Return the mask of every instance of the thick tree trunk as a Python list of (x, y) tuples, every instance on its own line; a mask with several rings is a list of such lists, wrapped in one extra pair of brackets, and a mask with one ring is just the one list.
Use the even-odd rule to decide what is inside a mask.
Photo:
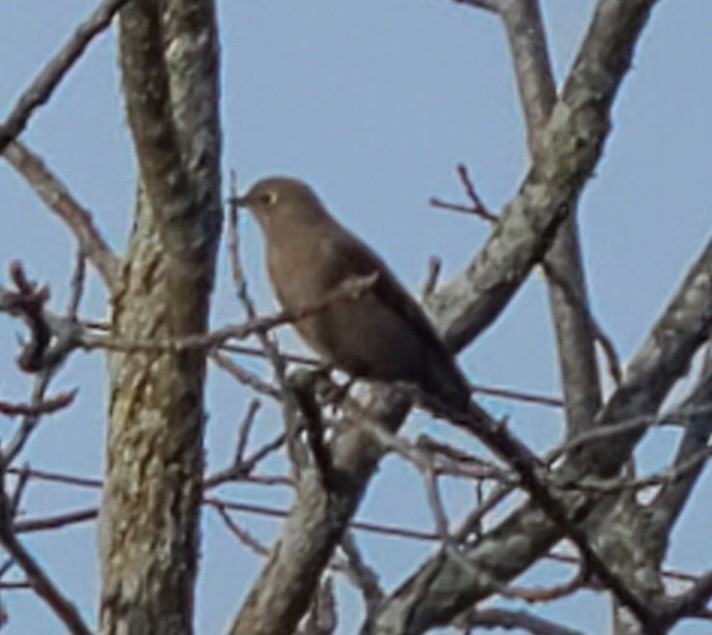
[[(120, 15), (119, 44), (123, 89), (140, 172), (140, 183), (133, 234), (113, 301), (112, 332), (124, 341), (166, 339), (206, 331), (217, 239), (220, 225), (219, 132), (217, 109), (217, 41), (212, 3), (207, 0), (171, 0), (161, 3), (137, 0), (127, 5)], [(205, 352), (198, 349), (168, 352), (118, 352), (109, 356), (110, 382), (106, 483), (100, 521), (101, 580), (100, 633), (175, 635), (192, 633), (194, 585), (199, 551), (198, 524), (202, 496)]]

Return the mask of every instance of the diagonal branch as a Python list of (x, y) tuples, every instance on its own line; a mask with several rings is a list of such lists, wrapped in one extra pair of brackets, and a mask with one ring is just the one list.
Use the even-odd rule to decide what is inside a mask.
[[(174, 0), (158, 5), (147, 0), (135, 0), (122, 10), (119, 25), (119, 55), (123, 91), (128, 119), (139, 165), (143, 192), (165, 239), (163, 246), (181, 258), (185, 252), (212, 258), (220, 231), (222, 215), (220, 199), (219, 158), (220, 140), (216, 125), (218, 119), (217, 100), (209, 97), (217, 94), (217, 46), (211, 2), (184, 3)], [(170, 56), (163, 50), (174, 42)]]
[[(571, 216), (564, 222), (543, 262), (547, 276), (550, 304), (556, 336), (560, 373), (563, 387), (568, 435), (573, 436), (591, 426), (595, 414), (601, 404), (601, 394), (595, 348), (595, 329), (589, 310), (575, 211), (576, 201), (571, 199)], [(507, 32), (520, 100), (524, 114), (530, 155), (535, 156), (541, 148), (543, 131), (556, 102), (556, 89), (538, 0), (509, 0), (494, 4)], [(571, 295), (576, 296), (577, 302), (571, 302)]]
[(455, 2), (463, 4), (468, 5), (494, 13), (498, 13), (501, 9), (502, 4), (502, 0), (455, 0)]
[(548, 250), (561, 223), (569, 216), (571, 208), (599, 159), (610, 128), (610, 107), (632, 58), (634, 46), (656, 0), (640, 0), (624, 3), (619, 0), (602, 0), (589, 31), (550, 118), (540, 137), (540, 148), (526, 177), (517, 194), (504, 208), (497, 228), (463, 273), (429, 297), (428, 307), (437, 319), (442, 335), (452, 348), (459, 349), (488, 327), (507, 305), (535, 265)]
[(0, 414), (8, 416), (35, 416), (47, 414), (51, 414), (67, 407), (74, 401), (77, 390), (59, 393), (53, 397), (45, 398), (35, 403), (13, 403), (4, 401), (0, 401)]
[[(145, 195), (152, 211), (158, 217), (162, 232), (174, 225), (180, 225), (180, 219), (188, 220), (195, 216), (196, 207), (186, 166), (183, 160), (181, 142), (173, 118), (169, 76), (165, 59), (161, 7), (147, 0), (137, 0), (127, 5), (121, 13), (118, 38), (122, 85), (128, 121), (131, 131)], [(185, 239), (172, 248), (184, 248)]]
[(80, 251), (98, 271), (108, 288), (113, 289), (116, 283), (119, 261), (95, 225), (90, 212), (74, 199), (66, 187), (38, 156), (20, 142), (10, 142), (4, 152), (4, 157), (27, 181), (51, 211), (66, 223), (78, 242)]
[(471, 610), (457, 619), (457, 624), (470, 629), (474, 628), (483, 629), (503, 629), (527, 632), (533, 635), (583, 635), (582, 631), (545, 619), (530, 612), (522, 610), (515, 611), (494, 608), (479, 610)]
[(692, 587), (684, 593), (674, 598), (666, 608), (665, 614), (666, 620), (669, 624), (673, 624), (679, 619), (685, 617), (693, 617), (698, 616), (704, 611), (712, 596), (712, 571), (708, 571), (698, 579)]
[[(471, 568), (466, 571), (443, 551), (432, 558), (385, 602), (376, 633), (385, 633), (396, 624), (405, 631), (420, 632), (436, 624), (446, 623), (461, 610), (486, 597), (519, 574), (548, 551), (565, 534), (561, 526), (550, 522), (533, 504), (526, 504), (511, 514), (472, 545), (465, 538), (459, 557), (467, 560)], [(624, 380), (597, 417), (597, 426), (604, 428), (643, 415), (654, 416), (671, 387), (686, 370), (694, 353), (707, 339), (712, 331), (712, 242), (710, 242), (690, 271), (674, 297), (629, 365)], [(609, 478), (617, 473), (644, 432), (645, 427), (635, 427), (618, 437), (615, 445), (604, 440), (594, 441), (569, 457), (554, 476), (564, 481), (577, 482), (587, 474)], [(597, 492), (579, 493), (571, 497), (564, 496), (567, 508), (579, 518), (589, 512), (586, 528), (594, 527), (609, 508), (605, 505), (600, 506), (601, 514), (590, 514), (597, 504), (611, 500)]]
[(662, 560), (669, 536), (706, 465), (704, 458), (708, 456), (710, 449), (708, 443), (712, 430), (712, 367), (708, 348), (707, 355), (700, 377), (690, 395), (669, 415), (670, 419), (679, 419), (684, 422), (685, 430), (669, 472), (682, 471), (681, 478), (668, 480), (647, 507), (647, 522), (646, 531), (651, 536), (650, 543), (655, 547), (654, 561), (659, 564)]
[(91, 635), (92, 631), (83, 620), (78, 610), (53, 582), (47, 574), (17, 538), (12, 521), (12, 505), (5, 491), (4, 465), (0, 479), (0, 544), (14, 562), (24, 573), (31, 587), (38, 596), (44, 600), (57, 617), (61, 620), (72, 635)]
[(33, 112), (40, 106), (49, 100), (53, 92), (66, 74), (81, 56), (85, 49), (94, 37), (108, 28), (114, 16), (128, 0), (104, 0), (95, 10), (76, 30), (56, 55), (52, 57), (40, 73), (23, 93), (8, 117), (0, 126), (0, 154), (2, 154), (8, 144), (19, 136), (25, 128)]

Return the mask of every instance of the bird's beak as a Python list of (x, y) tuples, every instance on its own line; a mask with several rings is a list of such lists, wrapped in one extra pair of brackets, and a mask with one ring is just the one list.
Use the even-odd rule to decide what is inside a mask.
[(238, 196), (233, 199), (235, 205), (239, 207), (248, 207), (250, 202), (248, 196)]

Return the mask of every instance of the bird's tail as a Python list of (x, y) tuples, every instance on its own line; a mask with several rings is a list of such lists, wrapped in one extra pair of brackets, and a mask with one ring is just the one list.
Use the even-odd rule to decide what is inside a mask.
[(471, 399), (471, 389), (464, 375), (460, 370), (453, 359), (448, 355), (431, 359), (427, 367), (427, 373), (422, 386), (425, 391), (448, 408), (452, 408), (458, 412), (467, 412)]

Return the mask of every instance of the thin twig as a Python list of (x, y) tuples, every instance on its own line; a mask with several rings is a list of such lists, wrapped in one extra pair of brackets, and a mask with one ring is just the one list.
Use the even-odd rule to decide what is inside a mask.
[(73, 635), (90, 635), (91, 631), (82, 618), (76, 607), (70, 602), (53, 582), (32, 556), (18, 540), (12, 526), (10, 503), (4, 491), (4, 479), (0, 489), (0, 543), (5, 550), (15, 563), (24, 573), (28, 581), (38, 596), (42, 598)]
[(210, 333), (163, 339), (130, 340), (112, 336), (99, 335), (84, 331), (80, 343), (87, 350), (102, 349), (126, 352), (180, 352), (188, 350), (202, 349), (209, 350), (218, 347), (232, 339), (244, 339), (252, 335), (258, 335), (283, 325), (302, 320), (326, 309), (335, 303), (355, 301), (374, 286), (376, 280), (374, 275), (347, 279), (338, 289), (328, 295), (323, 301), (296, 311), (283, 310), (271, 315), (251, 318), (240, 324), (225, 326)]
[[(470, 384), (473, 392), (493, 397), (536, 404), (544, 406), (559, 408), (563, 407), (563, 401), (560, 397), (503, 387), (480, 384)], [(252, 373), (241, 367), (233, 368), (227, 358), (219, 353), (213, 352), (210, 357), (216, 364), (234, 376), (239, 382), (249, 386), (262, 393), (276, 399), (282, 399), (279, 389), (265, 382)], [(227, 342), (219, 345), (219, 350), (253, 357), (268, 358), (262, 347)], [(279, 352), (285, 362), (318, 368), (323, 366), (323, 362), (314, 357), (286, 352)], [(108, 332), (108, 324), (85, 319), (80, 326), (89, 331)], [(167, 344), (162, 344), (154, 342), (157, 348), (168, 348)]]
[[(509, 610), (497, 608), (487, 609), (470, 609), (456, 619), (456, 624), (468, 629), (477, 628), (516, 630), (518, 632), (526, 632), (532, 635), (584, 635), (583, 632), (543, 618), (523, 610)], [(461, 2), (472, 3), (473, 0), (455, 0)]]
[(466, 166), (461, 163), (457, 165), (458, 175), (465, 189), (466, 193), (472, 204), (473, 212), (481, 216), (486, 220), (490, 222), (498, 222), (498, 216), (489, 211), (476, 191), (474, 184), (468, 173)]
[(8, 506), (10, 517), (14, 519), (17, 515), (20, 509), (20, 504), (22, 496), (29, 481), (29, 469), (26, 463), (17, 473), (17, 481), (12, 495), (8, 500)]
[(488, 496), (485, 500), (481, 502), (475, 510), (471, 512), (461, 525), (455, 535), (457, 540), (462, 543), (466, 543), (473, 538), (478, 539), (481, 532), (482, 522), (485, 516), (499, 504), (517, 488), (512, 484), (499, 484)]
[[(95, 519), (98, 511), (95, 507), (54, 516), (16, 521), (13, 526), (17, 532), (39, 531), (43, 529), (52, 529)], [(440, 536), (435, 532), (364, 521), (356, 521), (351, 525), (354, 529), (389, 537), (403, 538), (420, 541), (431, 542), (440, 541)], [(100, 489), (103, 483), (100, 479), (81, 477), (62, 473), (29, 468), (25, 470), (30, 478), (94, 489)], [(275, 518), (285, 518), (289, 511), (284, 509), (234, 502), (212, 497), (206, 497), (205, 504), (213, 506), (218, 504), (235, 511)], [(689, 573), (665, 568), (661, 573), (665, 578), (691, 583), (699, 582), (700, 577)], [(503, 499), (503, 495), (511, 492), (512, 487), (498, 487), (483, 504), (484, 512), (490, 511)], [(580, 566), (581, 560), (579, 556), (558, 551), (547, 554), (546, 559), (573, 565)], [(455, 535), (456, 539), (461, 542), (467, 540), (478, 520), (471, 517), (464, 522), (462, 527)], [(24, 468), (10, 467), (8, 473), (19, 474)], [(485, 514), (479, 510), (476, 510), (479, 519)], [(260, 477), (255, 477), (257, 482), (261, 482)], [(272, 483), (268, 478), (268, 485)]]
[(572, 286), (561, 272), (557, 271), (549, 259), (544, 258), (541, 262), (542, 268), (549, 279), (560, 288), (570, 304), (578, 309), (586, 318), (596, 340), (600, 345), (604, 353), (610, 374), (616, 385), (620, 385), (622, 378), (622, 370), (618, 355), (613, 342), (593, 315), (588, 304)]
[(490, 223), (499, 223), (499, 217), (495, 214), (491, 212), (483, 202), (477, 192), (464, 164), (458, 164), (457, 168), (457, 172), (465, 190), (466, 194), (471, 201), (470, 205), (466, 205), (450, 203), (437, 198), (430, 198), (430, 205), (436, 208), (463, 213), (477, 216)]
[[(435, 533), (421, 530), (364, 521), (355, 521), (350, 524), (352, 529), (387, 536), (429, 541), (438, 540), (439, 536)], [(286, 509), (275, 507), (245, 503), (238, 503), (220, 498), (206, 497), (204, 503), (211, 506), (218, 504), (224, 505), (226, 509), (281, 519), (286, 518), (290, 512)]]
[(13, 525), (13, 530), (17, 533), (25, 533), (59, 529), (72, 525), (93, 520), (98, 516), (98, 510), (94, 507), (35, 519), (25, 519), (16, 521)]
[(573, 594), (586, 586), (587, 578), (581, 568), (570, 580), (562, 584), (544, 587), (518, 587), (511, 585), (507, 587), (503, 594), (506, 598), (522, 600), (531, 603), (549, 602), (566, 597)]
[(55, 396), (46, 398), (28, 403), (0, 401), (0, 414), (13, 417), (16, 416), (35, 417), (40, 415), (51, 414), (68, 407), (74, 400), (78, 391), (76, 389), (71, 391), (61, 392)]
[[(470, 385), (473, 392), (493, 397), (530, 403), (557, 408), (562, 408), (564, 404), (563, 399), (559, 397), (509, 388), (475, 383)], [(252, 346), (228, 343), (221, 346), (221, 350), (249, 356), (265, 357), (264, 351), (260, 348)], [(293, 363), (315, 367), (323, 365), (317, 358), (289, 353), (280, 353), (285, 361)], [(267, 390), (262, 391), (267, 394)]]
[(41, 470), (30, 468), (19, 468), (10, 466), (6, 471), (9, 474), (19, 474), (25, 470), (31, 478), (50, 482), (54, 482), (87, 488), (100, 489), (103, 487), (103, 483), (100, 479), (76, 476), (63, 473)]
[(482, 9), (489, 12), (495, 13), (499, 13), (501, 9), (500, 0), (454, 0), (455, 3), (460, 4), (468, 5), (477, 8)]
[[(238, 223), (238, 214), (239, 208), (237, 204), (238, 195), (236, 174), (233, 170), (231, 174), (231, 195), (229, 203), (229, 209), (227, 235), (228, 250), (233, 281), (238, 299), (244, 308), (248, 318), (255, 319), (257, 315), (254, 302), (249, 292), (248, 286), (240, 256), (240, 237)], [(268, 336), (268, 329), (263, 329), (256, 334), (267, 358), (272, 364), (275, 374), (283, 390), (286, 379), (286, 363), (274, 341)]]
[(20, 353), (15, 360), (22, 371), (30, 373), (39, 371), (48, 366), (46, 362), (46, 354), (52, 339), (52, 332), (43, 315), (44, 308), (50, 296), (49, 288), (29, 280), (24, 271), (22, 264), (18, 261), (12, 261), (9, 267), (9, 275), (15, 287), (14, 291), (0, 287), (0, 310), (13, 316), (21, 318), (27, 327), (30, 336), (29, 341), (23, 342)]
[(70, 319), (76, 319), (81, 301), (84, 292), (86, 276), (86, 258), (81, 248), (77, 252), (76, 262), (71, 281), (71, 293), (66, 315)]
[(224, 522), (228, 528), (238, 539), (241, 542), (259, 556), (266, 557), (269, 553), (269, 549), (258, 541), (247, 531), (242, 528), (233, 520), (225, 507), (221, 505), (212, 505)]
[[(282, 401), (282, 394), (280, 389), (263, 380), (257, 375), (232, 361), (228, 356), (223, 354), (218, 351), (212, 351), (209, 356), (212, 361), (220, 368), (224, 370), (241, 384), (247, 386), (257, 392), (268, 396), (277, 401)], [(220, 348), (226, 349), (231, 347), (231, 345), (226, 345)]]
[(504, 468), (492, 461), (485, 460), (438, 441), (431, 439), (425, 435), (420, 435), (416, 441), (416, 448), (427, 457), (433, 474), (437, 476), (444, 475), (474, 479), (478, 481), (487, 480), (495, 480), (499, 482), (509, 483), (516, 485), (518, 480), (512, 471)]
[[(0, 454), (2, 465), (1, 469), (5, 469), (12, 464), (24, 447), (32, 433), (40, 421), (42, 416), (41, 411), (35, 414), (29, 414), (23, 417), (22, 421), (12, 437), (5, 445)], [(33, 393), (31, 399), (31, 405), (35, 407), (45, 401), (44, 394), (53, 376), (53, 370), (49, 369), (42, 372), (35, 377), (34, 382)]]
[(235, 466), (242, 464), (249, 437), (250, 432), (256, 416), (261, 406), (259, 399), (252, 399), (249, 404), (242, 422), (239, 428), (238, 440), (235, 454), (234, 463)]
[[(286, 438), (285, 434), (281, 433), (274, 439), (266, 443), (256, 450), (248, 457), (242, 460), (237, 474), (233, 465), (226, 470), (222, 470), (209, 477), (204, 480), (204, 490), (213, 488), (225, 482), (233, 480), (250, 480), (246, 478), (253, 471), (257, 464), (276, 451), (283, 446)], [(285, 484), (291, 484), (290, 480), (284, 477)]]
[[(262, 347), (253, 346), (241, 344), (227, 343), (220, 347), (222, 351), (255, 357), (267, 358), (267, 355)], [(299, 364), (314, 367), (323, 366), (323, 362), (313, 357), (291, 353), (281, 353), (283, 359), (287, 362)]]
[(75, 319), (57, 316), (46, 310), (45, 306), (50, 296), (49, 289), (28, 279), (20, 262), (15, 261), (10, 264), (10, 276), (16, 289), (11, 290), (0, 285), (0, 311), (22, 319), (27, 326), (30, 336), (28, 341), (21, 341), (21, 350), (16, 360), (21, 371), (29, 373), (56, 372), (72, 351), (79, 347), (83, 328)]
[(513, 400), (558, 408), (562, 408), (564, 405), (563, 399), (548, 395), (539, 394), (501, 387), (496, 387), (480, 384), (470, 384), (473, 392), (489, 396)]
[(247, 458), (242, 462), (249, 474), (256, 464), (283, 446), (285, 441), (285, 434), (281, 433), (272, 440), (266, 443), (261, 447), (255, 451)]
[(366, 564), (359, 550), (355, 539), (351, 532), (347, 531), (341, 541), (341, 548), (346, 560), (345, 572), (347, 576), (361, 592), (366, 609), (366, 621), (375, 616), (377, 610), (384, 595), (379, 583), (378, 577), (374, 570)]
[(435, 291), (442, 267), (442, 260), (436, 256), (432, 256), (428, 262), (428, 274), (421, 293), (421, 297), (423, 301), (426, 301), (429, 296)]
[(435, 523), (436, 531), (443, 542), (447, 545), (451, 545), (452, 541), (449, 530), (449, 524), (440, 493), (436, 474), (430, 461), (424, 460), (420, 469), (425, 486), (428, 503)]

